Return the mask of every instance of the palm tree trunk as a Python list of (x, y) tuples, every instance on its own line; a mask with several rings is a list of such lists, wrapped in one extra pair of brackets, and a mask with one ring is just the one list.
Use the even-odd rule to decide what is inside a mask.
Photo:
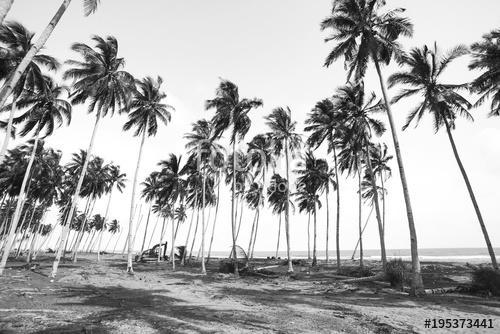
[(308, 250), (308, 260), (311, 260), (310, 243), (310, 217), (311, 215), (309, 211), (308, 212), (308, 217), (307, 232), (308, 242), (307, 240)]
[[(78, 256), (78, 252), (80, 248), (80, 245), (82, 245), (82, 241), (85, 234), (85, 230), (87, 223), (93, 212), (96, 200), (94, 198), (88, 212), (85, 214), (85, 218), (78, 235), (77, 236), (76, 242), (73, 250), (72, 259), (75, 264), (77, 261)], [(82, 246), (82, 250), (84, 249)], [(85, 243), (84, 241), (83, 246)], [(88, 235), (87, 238), (88, 240)]]
[(17, 111), (17, 105), (16, 107), (17, 100), (17, 96), (13, 95), (12, 105), (6, 129), (4, 130), (6, 131), (4, 141), (1, 148), (0, 153), (0, 164), (2, 164), (4, 160), (6, 152), (7, 152), (8, 146), (11, 136), (13, 125), (13, 120), (14, 116)]
[[(106, 221), (108, 216), (111, 200), (113, 192), (113, 188), (112, 188), (109, 196), (103, 221), (103, 225), (100, 231), (99, 236), (97, 254), (97, 259), (98, 263), (100, 261), (100, 257), (101, 247), (102, 237), (106, 229), (105, 227), (106, 225)], [(106, 247), (107, 249), (107, 244)]]
[(172, 234), (171, 239), (172, 243), (171, 248), (171, 254), (172, 270), (175, 270), (175, 225), (175, 219), (172, 219), (172, 229), (171, 227)]
[(244, 201), (242, 197), (240, 204), (239, 216), (238, 220), (239, 220), (238, 226), (236, 234), (236, 241), (238, 238), (241, 226), (243, 213), (244, 207)]
[(289, 272), (293, 272), (292, 260), (290, 251), (291, 245), (290, 239), (289, 222), (290, 217), (289, 213), (290, 209), (289, 210), (290, 202), (290, 192), (289, 185), (290, 187), (289, 163), (289, 159), (288, 140), (285, 140), (285, 147), (286, 169), (286, 174), (287, 180), (286, 195), (285, 218), (285, 229), (287, 244), (288, 271)]
[(163, 218), (161, 233), (160, 234), (159, 246), (158, 253), (157, 263), (161, 262), (162, 258), (162, 246), (163, 236), (165, 228), (166, 217)]
[(253, 259), (254, 250), (256, 242), (257, 232), (258, 232), (258, 228), (260, 217), (260, 206), (257, 211), (257, 216), (255, 230), (253, 238), (252, 246), (251, 251), (249, 257), (251, 259)]
[(206, 181), (206, 177), (205, 173), (206, 171), (203, 172), (202, 189), (202, 230), (201, 251), (201, 264), (202, 268), (201, 271), (202, 275), (206, 275), (205, 258), (205, 209), (206, 203), (205, 203)]
[(133, 181), (131, 203), (130, 207), (129, 220), (128, 246), (127, 265), (127, 272), (131, 274), (133, 273), (133, 242), (132, 243), (133, 235), (132, 237), (133, 219), (136, 188), (137, 184), (137, 180), (140, 164), (142, 152), (146, 133), (145, 129), (142, 134), (136, 168)]
[(217, 188), (217, 200), (214, 218), (211, 236), (210, 243), (208, 251), (207, 259), (207, 263), (208, 263), (210, 259), (212, 246), (214, 237), (214, 235), (216, 224), (218, 212), (220, 195), (220, 176), (221, 172), (219, 171), (218, 183)]
[(186, 264), (185, 263), (185, 260), (187, 256), (187, 252), (189, 241), (190, 233), (192, 228), (192, 224), (194, 219), (195, 209), (197, 205), (197, 192), (195, 189), (195, 203), (193, 208), (192, 211), (190, 222), (186, 239), (186, 241), (184, 245), (184, 251), (182, 255), (181, 264), (182, 265)]
[(336, 245), (337, 269), (337, 273), (340, 273), (341, 269), (340, 248), (340, 188), (338, 174), (338, 168), (337, 157), (335, 148), (333, 148), (334, 158), (336, 185), (337, 189), (336, 190), (336, 202), (337, 206), (336, 219)]
[(459, 156), (453, 137), (451, 131), (450, 126), (446, 118), (444, 118), (445, 123), (447, 132), (452, 149), (456, 160), (466, 185), (468, 191), (478, 219), (485, 241), (487, 246), (493, 268), (497, 270), (499, 269), (494, 251), (485, 225), (475, 196), (467, 174)]
[(155, 223), (152, 233), (148, 242), (147, 250), (148, 249), (152, 248), (151, 247), (151, 242), (157, 227), (159, 220), (159, 216), (158, 216), (155, 222)]
[(258, 207), (257, 208), (255, 211), (254, 217), (253, 219), (251, 232), (249, 240), (249, 244), (247, 254), (248, 258), (250, 255), (250, 253), (252, 245), (253, 237), (255, 229), (256, 219), (257, 219)]
[(385, 193), (385, 191), (384, 178), (382, 174), (383, 173), (382, 171), (380, 172), (380, 176), (382, 191), (382, 223), (384, 235), (385, 237), (385, 228), (386, 212)]
[(120, 231), (117, 238), (113, 248), (112, 253), (114, 254), (118, 243), (120, 239), (123, 229), (120, 228)]
[(329, 196), (329, 186), (327, 186), (326, 191), (325, 197), (327, 213), (327, 217), (326, 222), (327, 220), (326, 229), (326, 249), (325, 253), (326, 257), (326, 264), (328, 264), (329, 260), (329, 253), (328, 255), (329, 247), (329, 200), (328, 202)]
[(32, 61), (34, 57), (45, 44), (48, 39), (54, 30), (60, 19), (70, 4), (72, 0), (64, 0), (56, 13), (48, 25), (41, 34), (35, 44), (33, 44), (21, 62), (17, 67), (13, 75), (4, 86), (0, 92), (0, 111), (3, 107), (7, 99), (10, 95), (28, 66)]
[(233, 244), (232, 246), (232, 250), (234, 269), (234, 276), (239, 277), (238, 263), (237, 260), (236, 247), (235, 214), (235, 207), (236, 185), (236, 157), (235, 144), (236, 138), (233, 138), (233, 142), (232, 146), (233, 150), (232, 154), (233, 154), (232, 178), (232, 188), (231, 211), (231, 222), (232, 240)]
[(280, 241), (281, 227), (281, 219), (282, 215), (283, 214), (279, 213), (279, 226), (278, 233), (277, 244), (275, 257), (277, 260), (278, 256), (279, 246)]
[(189, 254), (188, 261), (190, 261), (192, 256), (192, 252), (194, 247), (194, 244), (196, 240), (197, 230), (198, 232), (199, 220), (199, 209), (197, 209), (197, 215), (195, 228), (191, 245)]
[(368, 170), (370, 177), (372, 189), (374, 194), (374, 198), (373, 200), (375, 208), (377, 222), (378, 226), (380, 242), (381, 250), (381, 257), (383, 270), (385, 273), (386, 269), (387, 259), (386, 254), (384, 234), (384, 231), (382, 223), (380, 209), (379, 205), (378, 192), (375, 176), (372, 168), (371, 159), (369, 152), (368, 140), (365, 144), (365, 154)]
[[(366, 228), (370, 218), (373, 212), (374, 208), (373, 206), (372, 206), (370, 211), (367, 217), (361, 233), (362, 234), (363, 234)], [(354, 260), (355, 256), (356, 253), (360, 242), (360, 238), (358, 238), (358, 240), (354, 249), (351, 259)]]
[(360, 264), (360, 268), (363, 268), (364, 265), (363, 260), (363, 252), (362, 231), (362, 197), (361, 176), (361, 163), (359, 157), (358, 159), (358, 222), (359, 240), (360, 258), (359, 260)]
[(151, 211), (151, 207), (152, 203), (151, 202), (150, 207), (148, 213), (144, 234), (143, 241), (141, 248), (141, 255), (144, 250), (145, 242), (147, 234), (147, 230), (148, 228), (149, 222)]
[(51, 277), (56, 277), (58, 267), (63, 250), (64, 250), (62, 246), (65, 245), (71, 223), (75, 209), (78, 203), (80, 193), (83, 182), (84, 177), (86, 173), (97, 131), (100, 118), (100, 113), (97, 113), (95, 123), (88, 149), (87, 150), (86, 157), (79, 179), (75, 192), (73, 196), (70, 210), (66, 219), (65, 225), (63, 228), (62, 236), (60, 246), (58, 249), (51, 273)]
[(316, 207), (316, 203), (314, 203), (313, 220), (313, 257), (312, 266), (316, 266), (317, 264), (317, 218)]
[[(16, 256), (16, 259), (21, 254), (22, 250), (22, 243), (26, 236), (26, 234), (28, 234), (32, 225), (33, 219), (35, 214), (36, 206), (36, 201), (33, 205), (33, 206), (30, 218), (28, 222), (28, 226), (27, 227), (24, 231), (23, 235), (20, 242)], [(28, 240), (29, 242), (29, 237)]]
[(409, 227), (412, 264), (413, 278), (412, 276), (411, 291), (412, 295), (423, 293), (423, 283), (421, 273), (420, 263), (418, 255), (418, 248), (417, 235), (414, 221), (409, 192), (405, 171), (398, 138), (392, 114), (391, 107), (388, 97), (385, 85), (385, 81), (382, 75), (379, 63), (375, 54), (373, 54), (373, 59), (375, 64), (379, 79), (389, 121), (399, 170), (403, 191), (407, 214)]
[(0, 25), (2, 24), (14, 1), (15, 0), (0, 0)]
[(16, 207), (11, 224), (7, 241), (5, 245), (4, 250), (0, 264), (0, 275), (2, 275), (13, 243), (14, 241), (15, 233), (21, 213), (24, 202), (26, 197), (27, 189), (25, 189), (31, 174), (31, 169), (33, 165), (39, 141), (39, 136), (40, 128), (38, 127), (36, 134), (34, 143), (26, 171), (24, 175), (19, 195), (17, 200)]

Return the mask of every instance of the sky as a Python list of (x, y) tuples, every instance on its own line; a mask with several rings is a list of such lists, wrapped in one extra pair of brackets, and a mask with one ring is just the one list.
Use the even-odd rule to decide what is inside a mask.
[[(262, 98), (265, 106), (251, 112), (252, 127), (245, 140), (268, 130), (263, 119), (275, 107), (288, 105), (301, 133), (308, 113), (317, 102), (332, 95), (345, 81), (345, 72), (341, 61), (325, 69), (323, 62), (332, 45), (323, 42), (329, 33), (320, 31), (319, 24), (330, 12), (331, 0), (252, 0), (150, 0), (141, 2), (129, 0), (103, 0), (95, 14), (88, 17), (83, 16), (82, 1), (74, 0), (42, 51), (63, 61), (77, 57), (69, 48), (73, 42), (89, 43), (92, 35), (114, 35), (119, 41), (119, 55), (126, 60), (126, 70), (138, 78), (160, 75), (163, 79), (168, 103), (175, 107), (171, 123), (160, 129), (156, 137), (147, 139), (139, 173), (140, 182), (156, 168), (156, 164), (170, 153), (184, 154), (184, 135), (197, 119), (213, 117), (213, 111), (204, 110), (204, 101), (213, 97), (220, 78), (229, 79), (239, 86), (241, 96)], [(434, 133), (430, 119), (424, 119), (418, 127), (400, 132), (409, 110), (419, 101), (407, 100), (396, 104), (393, 108), (405, 164), (420, 248), (484, 247), (484, 240), (472, 205), (445, 132)], [(496, 0), (458, 1), (454, 0), (389, 1), (387, 8), (404, 7), (415, 26), (414, 38), (400, 40), (406, 49), (436, 42), (444, 51), (458, 44), (469, 45), (499, 25), (500, 2)], [(475, 121), (459, 120), (454, 135), (458, 149), (471, 181), (493, 245), (500, 247), (500, 227), (498, 215), (500, 164), (500, 118), (488, 118), (485, 106), (472, 110)], [(130, 180), (123, 194), (113, 194), (109, 218), (118, 220), (124, 229), (118, 248), (123, 244), (128, 218), (133, 178), (140, 140), (121, 130), (127, 115), (116, 115), (104, 119), (98, 131), (94, 153), (121, 166)], [(395, 159), (390, 163), (394, 174), (387, 184), (386, 246), (390, 249), (409, 249), (409, 233), (401, 185)], [(74, 106), (71, 126), (58, 129), (47, 141), (48, 145), (63, 151), (63, 161), (67, 162), (73, 153), (88, 146), (95, 115), (87, 114), (85, 106)], [(16, 0), (7, 19), (19, 21), (35, 33), (42, 31), (60, 4), (60, 0)], [(357, 197), (355, 180), (341, 176), (341, 249), (353, 249), (357, 240)], [(223, 189), (213, 248), (220, 251), (229, 250), (231, 242), (229, 189)], [(275, 250), (278, 231), (278, 219), (266, 208), (262, 213), (255, 250)], [(290, 218), (291, 250), (307, 250), (307, 216), (297, 213)], [(478, 73), (467, 70), (468, 58), (464, 57), (448, 68), (443, 80), (450, 83), (470, 82)], [(380, 248), (376, 223), (373, 216), (364, 234), (364, 248), (369, 249)], [(246, 208), (238, 243), (247, 248), (253, 214)], [(325, 249), (326, 211), (318, 212), (318, 249)], [(381, 95), (377, 74), (370, 65), (365, 82), (366, 89)], [(330, 198), (330, 249), (334, 249), (335, 198)], [(179, 244), (184, 243), (190, 219), (180, 227)], [(138, 233), (143, 234), (148, 205), (143, 203), (141, 211), (143, 218)], [(96, 204), (95, 213), (104, 214), (107, 199), (103, 199)], [(379, 139), (389, 145), (390, 153), (394, 155), (391, 137), (388, 132)], [(393, 65), (382, 68), (386, 78), (398, 68)], [(47, 216), (47, 223), (54, 223), (54, 213)], [(317, 151), (318, 157), (325, 157), (324, 148)], [(390, 89), (388, 95), (394, 95), (398, 89)], [(363, 216), (368, 214), (370, 208), (365, 206)], [(284, 237), (280, 242), (283, 251), (285, 243)], [(156, 219), (150, 221), (150, 232)], [(158, 227), (153, 238), (159, 238)]]

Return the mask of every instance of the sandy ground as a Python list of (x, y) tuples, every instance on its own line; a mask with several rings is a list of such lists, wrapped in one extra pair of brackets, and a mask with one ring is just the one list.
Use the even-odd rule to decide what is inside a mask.
[[(333, 266), (324, 266), (317, 272), (310, 272), (307, 267), (296, 267), (297, 274), (292, 276), (282, 275), (278, 278), (243, 277), (236, 279), (231, 275), (218, 273), (218, 261), (208, 267), (208, 276), (201, 276), (197, 266), (179, 267), (174, 273), (168, 263), (153, 263), (137, 264), (133, 276), (125, 273), (126, 261), (120, 256), (105, 256), (104, 262), (96, 263), (95, 255), (86, 255), (76, 264), (69, 262), (62, 264), (57, 278), (52, 283), (47, 276), (50, 271), (51, 257), (41, 258), (36, 268), (30, 270), (20, 262), (11, 262), (5, 276), (0, 278), (0, 333), (251, 333), (467, 333), (498, 333), (500, 326), (500, 299), (496, 298), (456, 294), (436, 295), (414, 298), (390, 288), (385, 283), (369, 283), (347, 284), (338, 282)], [(467, 267), (455, 264), (423, 264), (426, 287), (451, 286), (468, 281)], [(451, 329), (424, 329), (425, 318), (453, 318), (492, 319), (495, 329)]]

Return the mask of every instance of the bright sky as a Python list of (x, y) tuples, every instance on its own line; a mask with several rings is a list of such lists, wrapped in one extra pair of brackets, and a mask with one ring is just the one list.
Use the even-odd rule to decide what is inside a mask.
[[(183, 134), (190, 130), (190, 124), (199, 118), (210, 118), (214, 113), (203, 110), (204, 100), (213, 97), (220, 76), (239, 84), (241, 96), (262, 98), (265, 107), (252, 112), (252, 128), (246, 140), (267, 130), (261, 118), (277, 106), (290, 106), (302, 132), (304, 119), (316, 102), (332, 94), (346, 79), (341, 62), (328, 69), (321, 66), (331, 46), (322, 42), (327, 34), (320, 31), (319, 23), (331, 10), (331, 0), (255, 0), (251, 1), (233, 0), (152, 0), (139, 2), (130, 0), (104, 0), (94, 15), (87, 18), (83, 16), (81, 1), (75, 0), (60, 22), (43, 51), (63, 61), (75, 55), (68, 49), (73, 42), (89, 43), (91, 34), (113, 35), (119, 40), (119, 54), (126, 59), (126, 70), (139, 78), (149, 75), (163, 77), (168, 95), (168, 103), (176, 107), (171, 124), (161, 129), (156, 138), (147, 139), (139, 179), (143, 180), (156, 167), (156, 163), (172, 152), (179, 154), (184, 152)], [(417, 129), (410, 128), (400, 136), (420, 247), (425, 248), (450, 247), (484, 247), (484, 241), (476, 217), (445, 132), (434, 134), (430, 122), (424, 120)], [(444, 50), (461, 43), (470, 44), (498, 26), (499, 0), (460, 1), (452, 0), (430, 1), (388, 1), (388, 7), (404, 6), (415, 27), (414, 39), (401, 41), (406, 48), (437, 42)], [(475, 123), (460, 120), (454, 133), (457, 145), (473, 186), (494, 246), (500, 246), (500, 226), (498, 219), (500, 160), (500, 118), (487, 118), (485, 107), (473, 111)], [(98, 133), (94, 153), (120, 165), (132, 180), (140, 140), (121, 130), (127, 116), (114, 116), (103, 121)], [(396, 161), (392, 160), (393, 178), (388, 182), (386, 248), (409, 248), (409, 233)], [(86, 113), (86, 107), (74, 107), (72, 125), (59, 129), (48, 141), (49, 145), (64, 152), (63, 160), (67, 161), (73, 152), (87, 147), (95, 117)], [(41, 32), (60, 5), (61, 0), (16, 0), (8, 18), (18, 20), (33, 31)], [(343, 177), (341, 182), (341, 249), (353, 249), (357, 239), (357, 210), (356, 183)], [(228, 250), (231, 244), (229, 191), (225, 190), (221, 200), (220, 214), (214, 244), (215, 250)], [(275, 250), (278, 220), (266, 209), (262, 215), (256, 250)], [(307, 250), (307, 217), (296, 214), (291, 218), (292, 250)], [(125, 192), (113, 198), (110, 217), (118, 219), (123, 226), (127, 225), (131, 190), (130, 182)], [(450, 67), (445, 78), (451, 82), (465, 82), (477, 75), (467, 70), (468, 58), (464, 58)], [(365, 249), (379, 248), (376, 223), (373, 219), (365, 232)], [(253, 216), (247, 208), (238, 243), (247, 248)], [(394, 106), (396, 121), (400, 128), (411, 106), (410, 100)], [(318, 249), (325, 249), (325, 211), (318, 214)], [(380, 96), (379, 80), (371, 69), (366, 77), (366, 87)], [(334, 249), (335, 204), (331, 197), (331, 239), (330, 249)], [(106, 198), (96, 204), (96, 213), (104, 213)], [(184, 242), (189, 220), (181, 228), (179, 242)], [(383, 138), (393, 152), (390, 137), (387, 133)], [(386, 77), (395, 69), (391, 67), (384, 70)], [(148, 209), (143, 204), (142, 213)]]

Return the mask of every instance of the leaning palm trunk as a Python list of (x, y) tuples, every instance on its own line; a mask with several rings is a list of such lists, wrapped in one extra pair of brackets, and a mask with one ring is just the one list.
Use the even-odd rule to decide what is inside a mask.
[(16, 259), (20, 255), (23, 249), (22, 246), (23, 242), (26, 237), (27, 233), (28, 234), (27, 243), (28, 246), (29, 242), (29, 235), (30, 229), (32, 225), (33, 219), (35, 214), (36, 206), (36, 201), (33, 205), (33, 206), (30, 218), (28, 222), (28, 226), (27, 227), (24, 231), (23, 235), (20, 242), (16, 256)]
[(171, 248), (171, 254), (172, 270), (174, 270), (176, 269), (175, 262), (175, 226), (175, 221), (176, 220), (172, 219), (172, 223), (171, 232), (172, 232), (171, 239), (172, 243)]
[(253, 259), (254, 250), (255, 246), (258, 229), (259, 222), (260, 216), (260, 207), (257, 212), (257, 216), (255, 228), (251, 250), (249, 257), (251, 259)]
[(144, 250), (145, 243), (147, 235), (148, 227), (150, 218), (151, 210), (151, 203), (149, 209), (147, 218), (146, 223), (144, 234), (143, 241), (141, 248), (141, 255)]
[(277, 244), (275, 258), (278, 258), (279, 246), (280, 241), (281, 227), (281, 218), (282, 216), (280, 212), (279, 214), (279, 226), (278, 233)]
[[(92, 215), (94, 208), (96, 200), (94, 198), (92, 204), (88, 211), (85, 215), (85, 218), (78, 235), (76, 241), (75, 245), (73, 249), (72, 259), (74, 263), (76, 263), (78, 258), (78, 250), (80, 249), (80, 245), (84, 246), (86, 240), (82, 245), (82, 241), (85, 235), (85, 229), (90, 216)], [(90, 234), (91, 233), (88, 233), (87, 238), (88, 239)], [(82, 252), (84, 250), (83, 246), (82, 248)]]
[(247, 254), (249, 256), (251, 251), (253, 238), (254, 234), (254, 233), (256, 222), (257, 217), (258, 213), (258, 207), (255, 212), (252, 224), (251, 235), (250, 233), (249, 244)]
[[(371, 209), (367, 217), (361, 233), (362, 234), (363, 234), (366, 228), (371, 216), (373, 212), (374, 206), (372, 205)], [(358, 240), (354, 249), (351, 259), (354, 260), (355, 256), (356, 253), (360, 242), (360, 238), (358, 238)]]
[(340, 190), (338, 174), (338, 170), (337, 157), (336, 152), (334, 147), (333, 151), (334, 155), (335, 175), (337, 189), (336, 190), (336, 199), (337, 205), (336, 220), (336, 247), (337, 267), (337, 273), (340, 273), (341, 269), (340, 248)]
[(316, 207), (316, 203), (314, 203), (313, 220), (313, 255), (312, 266), (316, 266), (317, 264), (317, 218)]
[(290, 213), (289, 215), (290, 207), (289, 209), (290, 203), (290, 191), (289, 186), (290, 182), (289, 173), (289, 157), (288, 144), (288, 140), (285, 140), (285, 147), (286, 169), (287, 180), (286, 195), (285, 218), (285, 230), (287, 245), (288, 272), (293, 272), (292, 260), (290, 250), (291, 247), (289, 225)]
[(486, 243), (491, 260), (492, 265), (494, 269), (498, 270), (498, 266), (495, 254), (485, 225), (477, 202), (471, 185), (464, 167), (459, 156), (453, 137), (451, 131), (450, 126), (446, 118), (444, 118), (445, 123), (447, 132), (451, 146), (456, 160), (464, 180), (476, 213), (483, 235)]
[(205, 198), (206, 184), (206, 177), (205, 172), (203, 173), (202, 188), (202, 229), (201, 250), (201, 267), (202, 265), (201, 271), (202, 275), (206, 275), (205, 258), (205, 210), (206, 202)]
[[(132, 240), (134, 236), (132, 236), (133, 221), (134, 209), (135, 197), (137, 182), (137, 180), (140, 164), (143, 147), (145, 139), (146, 131), (144, 130), (142, 134), (137, 162), (136, 168), (133, 181), (131, 201), (129, 217), (129, 223), (128, 244), (127, 267), (127, 273), (133, 273), (133, 264), (132, 260), (133, 256), (133, 244)], [(149, 219), (149, 214), (148, 217)]]
[(308, 260), (311, 260), (310, 245), (310, 215), (311, 217), (309, 210), (308, 213), (308, 219), (307, 230), (307, 234), (308, 242), (307, 240), (308, 250)]
[(363, 252), (362, 231), (362, 195), (361, 190), (362, 192), (361, 183), (361, 164), (359, 158), (358, 161), (358, 221), (359, 241), (360, 257), (359, 262), (362, 269), (364, 265), (363, 260)]
[(384, 234), (384, 231), (381, 218), (381, 214), (379, 205), (378, 192), (375, 176), (373, 171), (370, 157), (369, 152), (368, 141), (365, 144), (365, 152), (368, 170), (370, 177), (373, 194), (374, 198), (373, 200), (375, 208), (377, 222), (378, 226), (380, 242), (381, 250), (381, 256), (383, 271), (386, 272), (386, 265), (387, 263)]
[(213, 242), (215, 229), (216, 225), (217, 218), (219, 205), (220, 187), (220, 172), (219, 170), (219, 175), (217, 189), (217, 200), (214, 218), (212, 229), (211, 237), (208, 251), (207, 258), (207, 263), (208, 263), (210, 259), (212, 246)]
[(233, 257), (234, 267), (234, 274), (237, 278), (239, 275), (238, 264), (237, 260), (236, 247), (236, 242), (235, 219), (235, 207), (236, 185), (236, 180), (235, 176), (236, 172), (236, 157), (235, 144), (236, 138), (233, 138), (233, 150), (232, 155), (233, 153), (232, 180), (232, 187), (231, 210), (231, 222), (232, 240), (232, 244), (233, 242), (231, 253)]
[(386, 212), (385, 193), (384, 178), (381, 171), (380, 174), (380, 178), (382, 190), (382, 223), (384, 234), (385, 237), (385, 221)]
[(16, 208), (12, 219), (8, 237), (5, 245), (4, 250), (0, 264), (0, 275), (2, 275), (13, 243), (14, 242), (15, 234), (24, 203), (27, 191), (26, 187), (28, 182), (29, 177), (31, 173), (31, 169), (33, 165), (39, 141), (39, 136), (40, 128), (38, 128), (36, 133), (35, 140), (30, 157), (23, 179), (16, 205)]
[(113, 190), (112, 188), (109, 196), (108, 201), (106, 208), (105, 214), (103, 220), (103, 225), (99, 233), (98, 241), (97, 254), (97, 261), (100, 261), (100, 257), (101, 247), (102, 237), (106, 229), (105, 229), (107, 217), (108, 217), (109, 209), (111, 201)]
[(195, 240), (196, 242), (196, 237), (198, 229), (199, 223), (199, 209), (197, 209), (197, 215), (195, 228), (191, 245), (189, 254), (188, 261), (192, 260), (191, 259), (194, 246)]
[[(4, 86), (0, 92), (0, 109), (2, 109), (5, 104), (7, 99), (12, 93), (14, 88), (17, 84), (30, 63), (31, 63), (34, 57), (45, 44), (48, 39), (54, 30), (57, 24), (64, 13), (70, 4), (72, 0), (64, 0), (56, 13), (48, 25), (45, 29), (41, 34), (35, 44), (32, 45), (30, 49), (26, 54), (21, 62), (17, 67), (14, 73)], [(6, 133), (10, 135), (10, 131)], [(2, 162), (0, 159), (0, 163)]]
[(159, 220), (159, 216), (158, 216), (155, 222), (152, 233), (151, 233), (148, 243), (147, 249), (150, 249), (151, 247), (151, 242), (157, 227)]
[(12, 5), (14, 1), (15, 0), (0, 0), (0, 25), (2, 24)]
[(372, 58), (373, 58), (378, 75), (383, 96), (386, 108), (386, 112), (388, 117), (396, 155), (403, 191), (407, 214), (409, 227), (412, 264), (412, 274), (413, 274), (411, 286), (411, 294), (413, 295), (423, 293), (423, 283), (421, 273), (420, 263), (418, 255), (418, 248), (417, 235), (413, 215), (405, 172), (398, 138), (386, 89), (385, 84), (377, 57), (374, 53)]
[(68, 236), (72, 218), (77, 205), (78, 204), (79, 196), (83, 182), (84, 177), (87, 171), (87, 169), (95, 139), (96, 134), (100, 118), (100, 113), (97, 113), (95, 122), (94, 127), (84, 163), (77, 186), (71, 202), (71, 207), (66, 219), (62, 234), (61, 242), (57, 252), (56, 257), (53, 264), (53, 268), (51, 274), (51, 278), (56, 276), (58, 267), (62, 253), (64, 249), (63, 247), (65, 244)]
[(2, 164), (4, 160), (5, 156), (11, 136), (13, 125), (13, 120), (14, 116), (17, 111), (17, 98), (14, 94), (13, 97), (11, 109), (9, 116), (9, 117), (5, 131), (6, 131), (4, 141), (1, 148), (0, 153), (0, 164)]
[(326, 258), (326, 264), (328, 264), (329, 258), (329, 253), (328, 255), (329, 247), (329, 200), (328, 202), (329, 196), (329, 188), (327, 187), (325, 196), (326, 206), (326, 212), (327, 216), (326, 223), (327, 221), (326, 228), (326, 248), (325, 252)]
[(159, 246), (158, 251), (158, 256), (157, 261), (158, 263), (161, 262), (162, 258), (161, 258), (163, 253), (162, 252), (162, 248), (163, 236), (165, 228), (165, 225), (166, 217), (163, 218), (161, 233), (160, 234)]

